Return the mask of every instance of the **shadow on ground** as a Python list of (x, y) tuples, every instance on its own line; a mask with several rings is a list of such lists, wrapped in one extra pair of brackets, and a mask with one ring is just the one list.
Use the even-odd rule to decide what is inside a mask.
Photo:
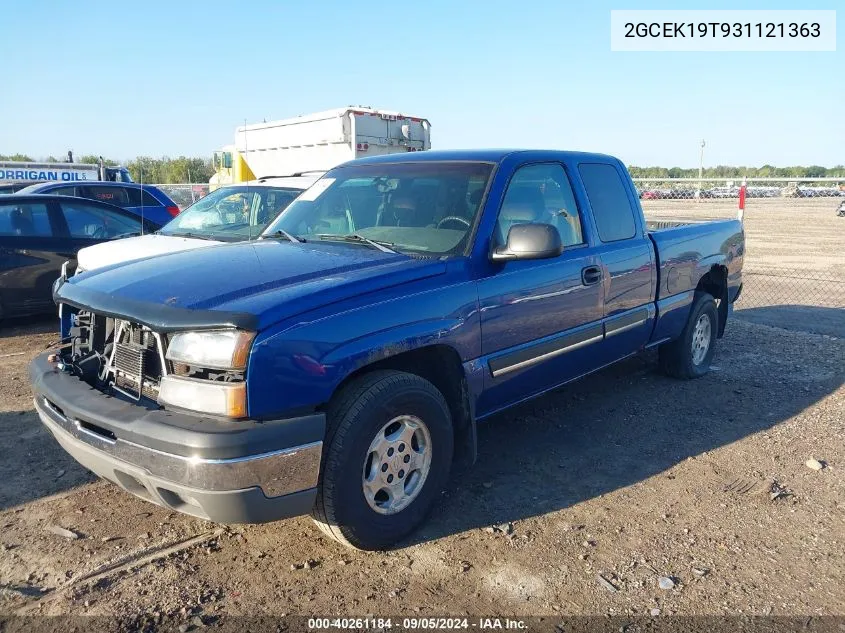
[(835, 308), (800, 305), (773, 305), (769, 306), (738, 309), (734, 310), (734, 316), (752, 323), (761, 324), (788, 329), (828, 335), (840, 338), (845, 338), (845, 308)]
[(59, 327), (58, 322), (58, 316), (55, 314), (47, 314), (11, 319), (7, 319), (0, 321), (0, 339), (20, 336), (24, 336), (49, 333), (54, 332), (58, 338)]
[(837, 389), (845, 379), (845, 369), (828, 358), (816, 365), (812, 362), (827, 345), (836, 346), (837, 354), (843, 349), (837, 341), (812, 342), (819, 347), (762, 370), (770, 364), (768, 345), (787, 355), (807, 344), (787, 333), (774, 334), (745, 324), (733, 323), (735, 336), (720, 344), (715, 371), (695, 381), (677, 381), (656, 372), (656, 353), (645, 353), (503, 413), (479, 425), (479, 462), (469, 472), (455, 474), (444, 499), (435, 509), (430, 520), (405, 545), (489, 526), (524, 519), (573, 506), (584, 501), (637, 483), (669, 470), (683, 461), (737, 441), (786, 421)]
[(0, 465), (0, 510), (25, 503), (70, 489), (84, 483), (96, 480), (95, 476), (80, 465), (61, 448), (47, 429), (43, 426), (34, 410), (0, 412), (0, 444), (3, 448), (3, 456)]
[[(411, 543), (427, 541), (473, 529), (549, 513), (639, 482), (666, 471), (691, 456), (697, 456), (772, 427), (792, 417), (839, 388), (845, 378), (845, 368), (823, 352), (831, 346), (841, 353), (842, 343), (818, 338), (811, 341), (782, 330), (771, 330), (736, 321), (730, 325), (728, 336), (719, 343), (714, 371), (699, 380), (681, 381), (664, 377), (656, 371), (656, 352), (642, 354), (495, 416), (479, 425), (479, 454), (477, 464), (469, 471), (455, 473), (441, 503), (437, 505), (429, 521), (411, 538)], [(0, 413), (0, 442), (6, 452), (0, 463), (0, 509), (22, 504), (96, 479), (60, 448), (32, 410)]]

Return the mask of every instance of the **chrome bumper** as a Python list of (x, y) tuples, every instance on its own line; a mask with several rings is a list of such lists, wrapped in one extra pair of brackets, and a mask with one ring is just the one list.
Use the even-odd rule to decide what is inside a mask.
[(97, 474), (116, 483), (129, 491), (162, 505), (173, 506), (166, 497), (160, 499), (162, 490), (169, 491), (172, 486), (210, 492), (241, 490), (251, 488), (260, 488), (266, 497), (277, 497), (315, 488), (318, 480), (322, 451), (322, 441), (271, 452), (227, 459), (215, 459), (174, 455), (117, 438), (112, 439), (88, 429), (79, 421), (67, 417), (42, 396), (38, 395), (33, 402), (42, 422), (64, 448), (82, 464)]

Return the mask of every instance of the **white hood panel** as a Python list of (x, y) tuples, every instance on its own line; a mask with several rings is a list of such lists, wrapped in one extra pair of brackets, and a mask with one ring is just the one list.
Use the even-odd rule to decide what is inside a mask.
[(110, 241), (81, 249), (77, 257), (78, 266), (85, 271), (89, 271), (111, 265), (149, 257), (221, 244), (216, 241), (153, 234)]

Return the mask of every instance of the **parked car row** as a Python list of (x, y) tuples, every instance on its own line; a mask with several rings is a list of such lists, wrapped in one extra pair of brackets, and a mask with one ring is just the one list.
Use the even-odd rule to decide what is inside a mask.
[(126, 209), (139, 216), (161, 225), (165, 224), (179, 213), (179, 207), (162, 191), (154, 186), (135, 183), (94, 181), (81, 183), (49, 182), (31, 185), (20, 190), (19, 193), (28, 194), (51, 194), (84, 198), (107, 203)]
[(119, 243), (106, 243), (79, 251), (76, 272), (88, 271), (110, 265), (153, 256), (211, 246), (221, 243), (257, 239), (266, 226), (299, 195), (316, 180), (315, 176), (271, 178), (244, 184), (226, 186), (215, 190), (189, 207), (155, 233), (123, 240)]
[[(67, 261), (69, 270), (78, 272), (147, 257), (234, 241), (258, 238), (266, 225), (317, 179), (313, 177), (275, 178), (247, 184), (222, 188), (193, 205), (180, 214), (168, 197), (155, 187), (130, 183), (91, 182), (83, 184), (46, 183), (27, 187), (12, 195), (0, 196), (0, 319), (50, 312), (55, 309), (50, 289)], [(103, 200), (122, 203), (126, 208)], [(145, 204), (135, 206), (139, 200)]]
[[(637, 189), (640, 200), (673, 199), (684, 199), (705, 198), (709, 199), (736, 198), (740, 197), (740, 186), (720, 186), (697, 190), (693, 188), (659, 188)], [(845, 190), (834, 187), (781, 187), (749, 185), (746, 189), (746, 198), (768, 198), (781, 197), (796, 198), (819, 197), (845, 197)]]
[(51, 289), (66, 261), (73, 260), (80, 249), (105, 241), (156, 231), (161, 225), (155, 221), (141, 217), (131, 211), (104, 202), (56, 195), (19, 193), (12, 195), (0, 195), (0, 319), (54, 311)]
[(780, 193), (781, 197), (798, 198), (833, 197), (845, 197), (845, 189), (833, 187), (808, 187), (796, 186), (782, 189)]

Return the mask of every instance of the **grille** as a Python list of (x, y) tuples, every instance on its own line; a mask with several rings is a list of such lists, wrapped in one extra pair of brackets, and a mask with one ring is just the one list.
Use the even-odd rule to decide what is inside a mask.
[[(122, 374), (117, 374), (114, 381), (114, 386), (131, 396), (139, 400), (138, 393), (138, 384), (137, 380), (133, 378), (129, 378)], [(154, 401), (158, 399), (158, 385), (150, 383), (146, 378), (141, 389), (141, 395)]]
[(153, 333), (135, 324), (121, 321), (115, 323), (119, 338), (115, 343), (112, 367), (115, 387), (138, 399), (143, 396), (156, 401), (158, 394), (158, 387), (163, 371), (157, 340)]
[(117, 343), (115, 347), (114, 365), (115, 369), (127, 375), (127, 377), (139, 378), (144, 375), (145, 356), (146, 348), (138, 344), (130, 342), (131, 343)]

